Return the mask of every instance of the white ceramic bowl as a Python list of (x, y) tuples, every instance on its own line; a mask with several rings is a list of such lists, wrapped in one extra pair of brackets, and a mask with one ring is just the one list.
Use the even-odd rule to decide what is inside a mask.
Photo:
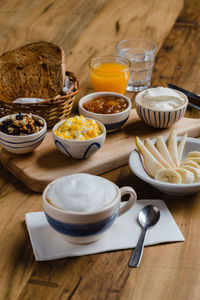
[[(106, 138), (106, 130), (104, 126), (101, 122), (97, 121), (96, 121), (100, 126), (102, 130), (102, 133), (97, 137), (87, 140), (86, 140), (64, 139), (56, 135), (54, 132), (62, 123), (66, 121), (67, 120), (62, 120), (54, 125), (52, 132), (53, 138), (56, 146), (61, 152), (69, 157), (79, 159), (83, 159), (87, 158), (97, 152), (101, 147), (104, 143)], [(88, 118), (86, 119), (90, 119), (92, 118)]]
[[(129, 161), (129, 165), (131, 170), (135, 175), (155, 188), (163, 192), (163, 193), (175, 195), (180, 196), (192, 194), (197, 192), (200, 191), (200, 182), (198, 183), (184, 184), (175, 184), (158, 181), (150, 177), (145, 170), (143, 166), (143, 164), (140, 155), (137, 150), (135, 150), (130, 154)], [(199, 151), (200, 149), (200, 140), (195, 138), (190, 138), (188, 137), (186, 141), (186, 142), (182, 158), (182, 161), (190, 151)], [(180, 139), (180, 137), (178, 137), (178, 142)]]
[[(123, 126), (128, 119), (129, 117), (132, 105), (130, 99), (123, 95), (118, 93), (110, 92), (95, 92), (97, 93), (92, 93), (87, 95), (80, 99), (78, 104), (79, 112), (82, 115), (86, 117), (92, 118), (99, 121), (103, 123), (108, 133), (109, 132), (115, 131), (117, 130), (122, 126)], [(128, 107), (124, 110), (122, 112), (110, 114), (103, 114), (90, 112), (83, 108), (83, 103), (89, 100), (99, 97), (100, 96), (114, 96), (121, 97), (127, 100), (128, 102)]]
[(136, 110), (140, 118), (148, 125), (152, 127), (159, 128), (167, 128), (172, 126), (181, 119), (184, 115), (187, 108), (188, 103), (188, 99), (186, 95), (178, 91), (176, 91), (176, 93), (181, 95), (184, 99), (185, 100), (183, 105), (173, 110), (156, 110), (145, 106), (141, 104), (140, 100), (146, 90), (143, 90), (143, 91), (137, 94), (135, 98), (135, 104)]
[[(23, 136), (11, 135), (6, 134), (0, 131), (0, 143), (2, 147), (3, 148), (9, 152), (17, 154), (23, 154), (31, 152), (35, 150), (42, 142), (46, 134), (47, 129), (47, 125), (45, 120), (41, 117), (36, 115), (32, 115), (35, 120), (42, 120), (44, 124), (43, 128), (39, 131), (39, 132)], [(5, 120), (9, 118), (12, 115), (8, 115), (1, 118), (0, 119), (0, 123)]]

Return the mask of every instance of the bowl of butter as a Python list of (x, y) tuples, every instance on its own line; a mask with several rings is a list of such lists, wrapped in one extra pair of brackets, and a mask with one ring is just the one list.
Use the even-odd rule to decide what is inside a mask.
[(137, 94), (135, 101), (136, 110), (140, 118), (147, 124), (152, 127), (159, 128), (166, 128), (170, 127), (180, 120), (184, 115), (187, 108), (188, 103), (188, 99), (186, 95), (178, 91), (169, 88), (161, 87), (157, 87), (155, 88), (150, 88), (143, 91)]
[(82, 116), (77, 116), (71, 117), (65, 120), (63, 120), (54, 125), (52, 132), (53, 137), (55, 145), (62, 153), (71, 158), (82, 159), (88, 158), (99, 150), (104, 143), (106, 138), (106, 130), (104, 126), (100, 121), (94, 120), (90, 118), (86, 118)]

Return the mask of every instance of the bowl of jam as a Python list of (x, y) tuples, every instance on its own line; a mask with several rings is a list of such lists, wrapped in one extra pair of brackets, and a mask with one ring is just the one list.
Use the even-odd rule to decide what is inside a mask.
[(129, 98), (121, 94), (112, 92), (98, 92), (92, 93), (87, 95), (80, 99), (78, 105), (80, 114), (86, 117), (92, 118), (99, 121), (103, 123), (106, 128), (107, 132), (115, 131), (122, 127), (128, 119), (130, 114), (131, 108), (131, 102)]

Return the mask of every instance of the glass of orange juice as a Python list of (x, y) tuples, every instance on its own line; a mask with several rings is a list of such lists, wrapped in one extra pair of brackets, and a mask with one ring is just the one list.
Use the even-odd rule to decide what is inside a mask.
[(92, 59), (89, 63), (90, 71), (90, 76), (93, 87), (95, 91), (107, 91), (119, 93), (123, 94), (125, 93), (129, 78), (131, 64), (128, 59), (118, 56), (103, 56), (97, 57)]

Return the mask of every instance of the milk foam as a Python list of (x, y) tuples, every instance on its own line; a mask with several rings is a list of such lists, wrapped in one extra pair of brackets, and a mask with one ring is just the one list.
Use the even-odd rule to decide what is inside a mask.
[(109, 181), (101, 177), (91, 175), (82, 173), (83, 174), (76, 174), (65, 177), (51, 184), (47, 192), (47, 198), (49, 202), (55, 206), (64, 210), (75, 212), (85, 212), (85, 213), (98, 211), (107, 206), (113, 201), (117, 194), (116, 186)]

